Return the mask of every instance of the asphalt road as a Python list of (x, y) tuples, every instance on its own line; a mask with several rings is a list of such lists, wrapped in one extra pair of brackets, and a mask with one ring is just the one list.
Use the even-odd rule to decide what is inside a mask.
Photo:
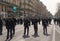
[[(23, 36), (24, 29), (23, 25), (16, 25), (16, 29), (15, 27), (16, 31), (16, 33), (12, 40), (10, 41), (54, 41), (54, 35), (53, 37), (54, 32), (53, 28), (54, 30), (54, 25), (52, 21), (52, 25), (49, 25), (48, 28), (48, 36), (44, 35), (43, 34), (43, 28), (41, 24), (39, 25), (38, 23), (38, 33), (39, 37), (36, 37), (32, 36), (34, 33), (33, 25), (31, 25), (29, 31), (29, 36), (31, 37), (25, 38), (21, 37)], [(4, 35), (0, 36), (0, 41), (5, 41), (7, 32), (6, 29), (5, 25), (3, 28), (3, 34)], [(57, 32), (56, 31), (56, 33), (57, 33)], [(57, 37), (58, 37), (58, 36), (57, 35)]]
[(55, 25), (55, 41), (60, 41), (60, 27), (57, 25)]

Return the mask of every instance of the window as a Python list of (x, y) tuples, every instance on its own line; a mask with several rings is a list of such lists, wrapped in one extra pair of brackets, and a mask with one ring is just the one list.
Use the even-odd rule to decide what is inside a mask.
[(2, 6), (2, 11), (6, 12), (4, 11), (6, 11), (6, 6)]
[(0, 0), (2, 2), (4, 0)]
[(5, 1), (7, 0), (2, 0)]
[(14, 0), (12, 1), (16, 3), (16, 0)]
[(9, 0), (6, 0), (6, 2), (9, 2)]
[(21, 0), (21, 3), (24, 3), (24, 0)]

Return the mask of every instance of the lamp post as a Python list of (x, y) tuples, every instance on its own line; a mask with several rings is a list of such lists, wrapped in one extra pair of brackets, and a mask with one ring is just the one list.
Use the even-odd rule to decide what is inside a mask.
[[(28, 10), (30, 9), (30, 5), (29, 7), (31, 0), (28, 0)], [(28, 14), (30, 18), (30, 13), (29, 12), (31, 11), (28, 11)]]
[(19, 17), (21, 13), (20, 14), (21, 8), (21, 0), (20, 1), (19, 12)]
[(25, 14), (26, 3), (25, 0), (24, 1), (24, 14), (22, 15), (26, 15)]

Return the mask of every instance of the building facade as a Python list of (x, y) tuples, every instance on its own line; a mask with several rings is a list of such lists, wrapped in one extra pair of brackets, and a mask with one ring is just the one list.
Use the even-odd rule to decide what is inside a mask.
[[(14, 13), (12, 9), (15, 5), (18, 9), (19, 8), (20, 2), (20, 0), (0, 0), (0, 14), (2, 14), (4, 18), (5, 17), (9, 14), (12, 13)], [(17, 11), (18, 11), (18, 10), (17, 9)]]
[[(42, 2), (39, 1), (41, 0), (0, 0), (0, 13), (3, 14), (4, 17), (9, 14), (13, 13), (13, 14), (18, 16), (26, 14), (29, 15), (39, 14), (37, 15), (41, 14), (46, 14), (45, 13), (44, 11), (48, 12), (47, 11), (46, 8)], [(17, 8), (16, 12), (15, 12), (11, 9), (15, 6)], [(44, 12), (44, 13), (43, 13), (43, 12)]]

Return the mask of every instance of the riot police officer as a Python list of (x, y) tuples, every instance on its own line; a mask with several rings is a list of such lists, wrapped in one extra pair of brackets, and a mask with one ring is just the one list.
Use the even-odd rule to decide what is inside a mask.
[(57, 21), (58, 22), (56, 18), (54, 18), (54, 23), (55, 25)]
[[(29, 32), (30, 20), (29, 19), (25, 14), (24, 19), (24, 35), (23, 36), (29, 36)], [(27, 33), (27, 35), (25, 34)], [(27, 29), (27, 32), (26, 31)]]
[(16, 19), (14, 16), (15, 15), (12, 15), (12, 19), (13, 25), (12, 24), (13, 28), (12, 26), (13, 36), (15, 35), (15, 28), (17, 20)]
[(40, 25), (41, 20), (40, 17), (38, 20), (38, 21)]
[(47, 35), (47, 31), (48, 21), (46, 18), (43, 18), (42, 20), (43, 32), (44, 35)]
[[(15, 33), (15, 28), (14, 28), (15, 27), (14, 20), (11, 16), (5, 19), (5, 22), (6, 22), (7, 36), (6, 40), (9, 40), (9, 37), (10, 37), (10, 41), (13, 38), (13, 35)], [(11, 33), (9, 34), (9, 33)], [(13, 30), (14, 29), (14, 30)], [(10, 35), (10, 36), (9, 36)]]
[(19, 18), (19, 22), (22, 26), (23, 22), (23, 19), (21, 18)]
[(34, 36), (38, 36), (38, 19), (34, 16), (32, 20), (32, 24), (34, 25)]
[(47, 19), (49, 20), (49, 24), (51, 24), (52, 19), (51, 18)]
[(2, 35), (2, 33), (3, 27), (2, 29), (3, 23), (1, 17), (0, 18), (0, 35)]

